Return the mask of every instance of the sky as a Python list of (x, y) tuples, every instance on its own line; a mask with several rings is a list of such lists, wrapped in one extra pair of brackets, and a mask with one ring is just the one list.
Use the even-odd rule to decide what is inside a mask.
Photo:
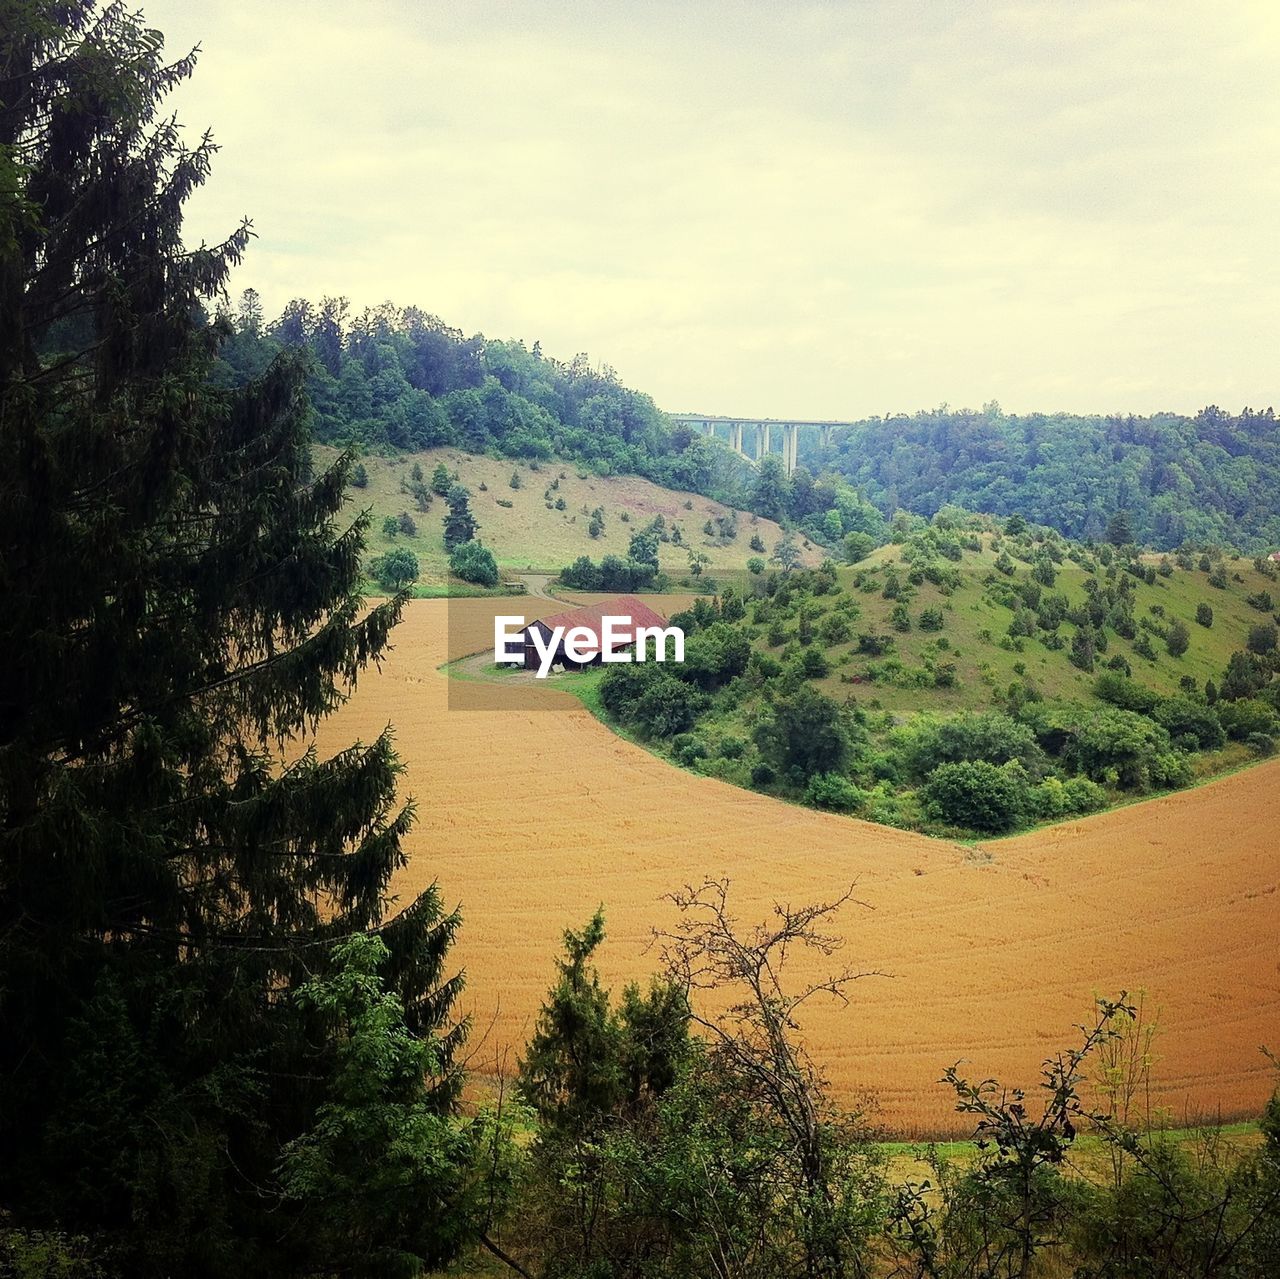
[(174, 54), (202, 46), (197, 73), (169, 99), (193, 141), (208, 126), (220, 147), (210, 182), (188, 206), (187, 240), (218, 240), (246, 214), (258, 236), (232, 288), (257, 287), (271, 315), (293, 296), (347, 295), (356, 309), (384, 301), (417, 305), (470, 334), (523, 339), (564, 360), (584, 351), (671, 412), (838, 419), (998, 401), (1006, 412), (1192, 412), (1210, 402), (1231, 409), (1275, 403), (1280, 321), (1280, 5), (1271, 0), (849, 0), (843, 3), (417, 0), (143, 0), (144, 13)]

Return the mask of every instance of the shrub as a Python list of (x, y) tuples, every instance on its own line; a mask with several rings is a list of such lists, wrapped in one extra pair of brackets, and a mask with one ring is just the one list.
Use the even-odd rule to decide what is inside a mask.
[(630, 721), (645, 735), (653, 737), (669, 737), (690, 730), (707, 703), (706, 697), (692, 685), (669, 674), (656, 667), (662, 673), (655, 679), (651, 680), (641, 695), (631, 706)]
[(1038, 774), (1044, 766), (1044, 757), (1031, 728), (998, 711), (980, 713), (967, 712), (947, 719), (937, 719), (921, 716), (900, 733), (901, 751), (905, 765), (913, 777), (924, 778), (943, 764), (979, 760), (999, 766), (1016, 759), (1032, 776)]
[(408, 512), (402, 512), (397, 521), (399, 530), (404, 536), (409, 537), (416, 536), (417, 530), (416, 522)]
[(867, 794), (844, 776), (837, 773), (814, 774), (810, 779), (805, 792), (805, 802), (818, 808), (847, 813), (859, 811), (865, 805)]
[(798, 666), (801, 673), (806, 679), (819, 679), (824, 678), (829, 674), (830, 668), (824, 652), (820, 649), (811, 647), (803, 650), (800, 656)]
[(1166, 650), (1171, 656), (1180, 657), (1185, 654), (1189, 646), (1190, 633), (1186, 625), (1180, 620), (1174, 619), (1169, 625), (1165, 633)]
[(497, 586), (499, 578), (498, 568), (492, 552), (478, 541), (473, 540), (462, 544), (453, 551), (450, 557), (450, 571), (464, 581), (487, 587)]
[(1153, 787), (1171, 789), (1181, 788), (1191, 784), (1194, 779), (1194, 771), (1190, 758), (1183, 752), (1176, 750), (1159, 753), (1152, 761), (1149, 768), (1149, 779)]
[(1251, 734), (1273, 734), (1280, 729), (1280, 719), (1274, 709), (1265, 702), (1255, 699), (1242, 699), (1234, 701), (1219, 701), (1215, 708), (1218, 719), (1227, 735), (1235, 740), (1246, 741)]
[(740, 738), (728, 734), (720, 740), (718, 747), (718, 753), (725, 759), (740, 759), (746, 750), (746, 743)]
[(852, 747), (851, 735), (837, 703), (805, 684), (789, 697), (778, 698), (771, 709), (756, 726), (754, 736), (761, 753), (779, 772), (802, 784), (815, 774), (842, 771), (850, 756)]
[(1150, 713), (1160, 700), (1159, 694), (1114, 670), (1108, 670), (1099, 674), (1094, 681), (1094, 692), (1100, 699), (1127, 710), (1145, 714)]
[(705, 743), (693, 734), (683, 733), (672, 739), (672, 756), (680, 764), (687, 767), (693, 766), (698, 760), (707, 758), (709, 753)]
[(937, 608), (925, 608), (921, 613), (919, 621), (920, 630), (928, 632), (936, 632), (943, 630), (944, 616), (941, 610)]
[(1250, 628), (1246, 646), (1249, 652), (1260, 655), (1270, 654), (1276, 651), (1280, 637), (1280, 632), (1274, 622), (1268, 621)]
[(353, 470), (351, 482), (354, 487), (362, 489), (367, 488), (369, 481), (368, 474), (365, 465), (361, 462), (357, 462)]
[(1029, 786), (1026, 772), (1016, 763), (1000, 766), (979, 760), (944, 764), (935, 769), (921, 793), (927, 812), (946, 823), (986, 833), (1000, 833), (1014, 829), (1025, 820), (1030, 803)]
[(1201, 750), (1218, 748), (1225, 742), (1225, 734), (1220, 719), (1213, 709), (1204, 704), (1185, 697), (1171, 697), (1159, 701), (1152, 710), (1152, 717), (1168, 731), (1173, 738), (1190, 737)]
[(875, 547), (875, 539), (865, 532), (855, 531), (846, 535), (843, 540), (843, 552), (846, 563), (855, 564), (866, 558)]
[(413, 552), (402, 546), (390, 550), (373, 562), (372, 568), (377, 579), (384, 588), (393, 591), (399, 591), (416, 581), (419, 575), (419, 563)]
[(1212, 608), (1208, 603), (1202, 602), (1197, 605), (1195, 618), (1196, 622), (1202, 626), (1208, 628), (1212, 627), (1214, 619), (1214, 613)]

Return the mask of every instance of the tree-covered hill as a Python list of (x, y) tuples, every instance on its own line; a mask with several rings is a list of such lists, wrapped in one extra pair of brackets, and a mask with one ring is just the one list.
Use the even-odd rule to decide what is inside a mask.
[(810, 454), (807, 459), (817, 470), (830, 464), (887, 513), (900, 507), (928, 517), (949, 503), (1002, 516), (1018, 514), (1075, 538), (1101, 539), (1112, 512), (1128, 510), (1137, 540), (1163, 550), (1184, 544), (1232, 546), (1251, 553), (1280, 546), (1280, 434), (1272, 408), (1233, 415), (1212, 405), (1192, 417), (1166, 413), (1149, 416), (1004, 415), (994, 403), (980, 412), (939, 410), (863, 421), (836, 435), (831, 448)]
[(525, 460), (567, 459), (601, 474), (631, 474), (794, 525), (806, 536), (833, 549), (852, 531), (882, 537), (885, 522), (899, 509), (929, 517), (949, 503), (1002, 516), (1018, 514), (1078, 539), (1099, 540), (1115, 512), (1126, 511), (1136, 540), (1158, 548), (1221, 546), (1253, 553), (1280, 546), (1280, 440), (1272, 410), (1231, 415), (1213, 406), (1190, 418), (1169, 413), (1147, 417), (1050, 415), (1008, 416), (992, 403), (979, 412), (946, 410), (864, 420), (836, 433), (827, 447), (802, 434), (799, 469), (789, 478), (776, 455), (754, 468), (722, 444), (672, 422), (646, 394), (626, 387), (608, 365), (596, 367), (581, 353), (568, 362), (543, 354), (539, 345), (469, 336), (419, 308), (384, 304), (352, 315), (345, 298), (294, 299), (270, 322), (251, 288), (228, 319), (234, 336), (222, 346), (215, 376), (224, 386), (239, 386), (264, 372), (283, 349), (299, 348), (309, 356), (308, 391), (316, 440), (374, 451), (413, 451), (443, 446)]
[(1005, 523), (947, 508), (930, 523), (897, 521), (895, 541), (848, 566), (752, 575), (745, 587), (702, 601), (676, 619), (688, 634), (684, 665), (619, 666), (578, 678), (587, 702), (676, 762), (735, 783), (822, 807), (937, 833), (999, 832), (1100, 808), (1138, 794), (1174, 788), (1273, 751), (1280, 731), (1279, 574), (1271, 562), (1211, 555), (1139, 556), (1134, 546), (1089, 548), (1015, 516)]
[(599, 472), (637, 474), (673, 488), (712, 494), (733, 488), (740, 463), (730, 451), (673, 426), (647, 395), (623, 386), (611, 367), (594, 367), (582, 353), (568, 363), (543, 355), (540, 346), (469, 336), (415, 307), (399, 308), (387, 303), (351, 316), (346, 299), (292, 300), (277, 319), (267, 322), (255, 291), (246, 290), (233, 317), (234, 336), (221, 349), (217, 378), (232, 386), (259, 375), (283, 349), (303, 349), (310, 357), (307, 386), (317, 441), (381, 450), (418, 450), (444, 445), (524, 459), (564, 458), (583, 462)]

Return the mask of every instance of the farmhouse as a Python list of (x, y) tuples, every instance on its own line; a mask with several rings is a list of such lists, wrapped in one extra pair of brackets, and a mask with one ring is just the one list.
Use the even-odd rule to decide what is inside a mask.
[[(519, 632), (519, 640), (511, 648), (522, 647), (524, 670), (538, 670), (543, 660), (534, 641), (533, 631), (539, 631), (544, 651), (559, 630), (559, 636), (551, 665), (573, 670), (601, 663), (600, 639), (604, 618), (628, 619), (621, 623), (615, 621), (612, 631), (614, 639), (609, 646), (611, 653), (632, 647), (635, 628), (665, 628), (668, 621), (636, 597), (624, 595), (536, 620)], [(584, 628), (595, 637), (595, 654), (584, 663), (571, 661), (565, 652), (566, 641), (575, 628)], [(577, 647), (580, 652), (593, 646), (589, 644)]]

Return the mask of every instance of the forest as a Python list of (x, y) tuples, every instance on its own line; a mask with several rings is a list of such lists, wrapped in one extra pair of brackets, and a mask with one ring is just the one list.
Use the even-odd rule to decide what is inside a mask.
[(1111, 511), (1129, 511), (1138, 541), (1165, 551), (1182, 544), (1231, 546), (1249, 552), (1280, 547), (1280, 519), (1274, 499), (1280, 488), (1280, 437), (1272, 408), (1235, 414), (1211, 405), (1191, 417), (1175, 414), (1091, 416), (1058, 413), (1006, 416), (994, 402), (980, 412), (940, 410), (865, 420), (838, 434), (831, 451), (822, 457), (886, 512), (900, 507), (929, 517), (947, 503), (996, 515), (1019, 515), (1078, 539), (1101, 539)]

